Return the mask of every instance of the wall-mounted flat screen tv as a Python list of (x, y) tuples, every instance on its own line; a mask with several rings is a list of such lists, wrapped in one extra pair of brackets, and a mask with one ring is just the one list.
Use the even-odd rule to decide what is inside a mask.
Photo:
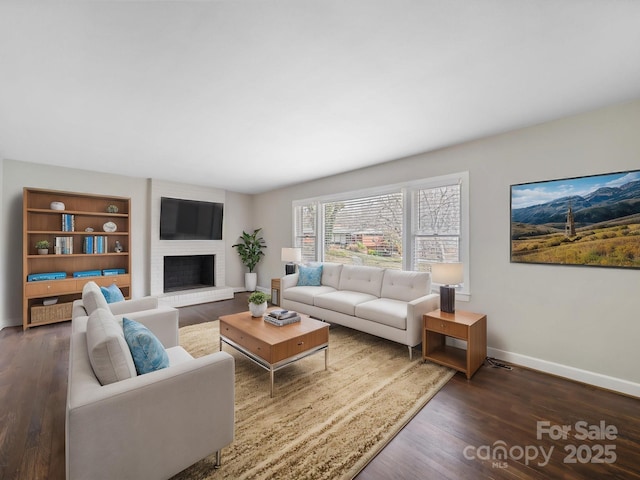
[(161, 197), (160, 234), (160, 240), (222, 240), (223, 213), (223, 204), (221, 203)]

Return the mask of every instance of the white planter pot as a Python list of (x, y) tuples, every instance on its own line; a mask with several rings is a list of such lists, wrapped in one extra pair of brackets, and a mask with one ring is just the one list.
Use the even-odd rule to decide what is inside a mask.
[(266, 301), (261, 304), (259, 304), (249, 303), (249, 309), (253, 317), (261, 317), (266, 313), (267, 307), (267, 303)]
[(246, 291), (252, 292), (256, 290), (257, 282), (257, 274), (256, 272), (252, 272), (250, 273), (245, 273), (245, 287)]

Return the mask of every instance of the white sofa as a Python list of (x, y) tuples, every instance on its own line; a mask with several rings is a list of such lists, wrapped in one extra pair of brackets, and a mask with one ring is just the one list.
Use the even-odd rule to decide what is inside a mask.
[(439, 308), (439, 295), (431, 292), (431, 274), (426, 272), (403, 271), (366, 266), (345, 265), (326, 262), (322, 264), (322, 273), (320, 285), (315, 286), (298, 286), (299, 272), (281, 278), (281, 306), (286, 309), (295, 310), (326, 321), (342, 325), (406, 345), (412, 359), (412, 348), (422, 342), (422, 315)]
[[(164, 479), (169, 478), (210, 454), (216, 453), (219, 465), (221, 449), (232, 442), (234, 434), (234, 361), (232, 356), (224, 352), (217, 352), (195, 359), (178, 344), (178, 310), (168, 307), (155, 307), (153, 298), (114, 303), (105, 308), (103, 303), (90, 311), (84, 307), (95, 302), (87, 301), (83, 293), (83, 300), (77, 300), (73, 312), (69, 360), (68, 391), (66, 410), (66, 479)], [(134, 365), (131, 377), (102, 385), (93, 368), (89, 351), (96, 352), (96, 323), (104, 325), (121, 344), (123, 316), (141, 322), (158, 338), (165, 348), (169, 359), (169, 367), (137, 376)], [(113, 364), (119, 365), (111, 348), (111, 342), (107, 350)]]

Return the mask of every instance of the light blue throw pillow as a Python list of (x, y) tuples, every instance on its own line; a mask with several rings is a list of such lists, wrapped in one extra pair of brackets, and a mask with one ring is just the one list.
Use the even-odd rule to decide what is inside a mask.
[(123, 328), (125, 339), (131, 352), (137, 373), (140, 375), (169, 367), (169, 359), (163, 345), (153, 333), (146, 327), (138, 322), (129, 319), (125, 317), (123, 320)]
[(100, 287), (100, 289), (105, 298), (108, 303), (113, 303), (126, 300), (125, 299), (121, 291), (115, 283), (108, 287)]
[(321, 286), (322, 270), (322, 265), (317, 266), (299, 266), (298, 286)]

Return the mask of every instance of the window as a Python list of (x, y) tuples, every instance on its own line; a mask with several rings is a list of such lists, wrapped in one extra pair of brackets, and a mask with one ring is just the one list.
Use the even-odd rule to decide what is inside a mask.
[(465, 267), (463, 293), (468, 293), (469, 288), (468, 255), (468, 174), (465, 172), (451, 175), (362, 191), (352, 192), (310, 200), (297, 201), (293, 203), (295, 245), (302, 248), (303, 261), (320, 261), (377, 266), (388, 268), (422, 271), (429, 271), (432, 263), (462, 262)]
[(441, 263), (460, 262), (461, 212), (461, 184), (452, 184), (413, 190), (414, 219), (412, 223), (414, 228), (413, 233), (414, 252), (412, 266), (412, 270), (429, 271), (429, 265), (433, 263)]
[(317, 244), (317, 203), (309, 203), (296, 206), (294, 209), (294, 245), (302, 249), (302, 258), (303, 262), (318, 261)]
[(403, 222), (402, 193), (398, 192), (322, 203), (324, 223), (323, 250), (323, 261), (357, 264), (364, 264), (397, 269), (402, 269), (402, 228)]

